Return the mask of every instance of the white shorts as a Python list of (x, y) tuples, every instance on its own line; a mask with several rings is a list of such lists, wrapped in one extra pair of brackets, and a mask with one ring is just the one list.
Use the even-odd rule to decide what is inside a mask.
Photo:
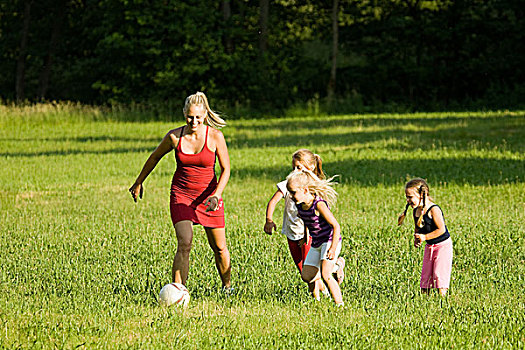
[[(320, 264), (321, 260), (329, 260), (326, 255), (331, 246), (332, 242), (333, 241), (329, 241), (324, 243), (320, 246), (316, 248), (312, 246), (310, 248), (303, 264), (304, 265), (314, 266), (315, 267), (320, 268)], [(336, 249), (334, 257), (331, 261), (335, 263), (340, 253), (342, 245), (340, 240)]]

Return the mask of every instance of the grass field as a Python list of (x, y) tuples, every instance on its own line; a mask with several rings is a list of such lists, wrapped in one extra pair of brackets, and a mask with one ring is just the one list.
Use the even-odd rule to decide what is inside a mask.
[[(228, 142), (233, 172), (224, 195), (228, 240), (237, 295), (226, 299), (220, 292), (220, 282), (202, 228), (196, 228), (188, 284), (192, 299), (187, 309), (160, 308), (155, 301), (161, 286), (169, 282), (176, 241), (169, 217), (169, 186), (175, 166), (173, 153), (166, 156), (145, 183), (145, 199), (136, 205), (127, 192), (148, 156), (168, 130), (183, 123), (179, 115), (171, 122), (131, 122), (100, 109), (70, 105), (0, 108), (0, 348), (138, 348), (229, 349), (252, 348), (301, 349), (374, 348), (525, 348), (525, 111), (420, 114), (348, 115), (289, 119), (233, 120), (223, 131)], [(292, 262), (284, 237), (280, 234), (269, 236), (262, 232), (266, 202), (291, 169), (290, 154), (304, 146), (323, 156), (325, 171), (330, 175), (339, 174), (339, 200), (334, 212), (341, 225), (347, 273), (342, 286), (345, 308), (337, 310), (329, 300), (312, 301)], [(412, 247), (413, 222), (397, 227), (397, 217), (404, 207), (403, 183), (415, 175), (428, 179), (432, 196), (443, 209), (454, 243), (454, 260), (450, 294), (447, 298), (419, 294), (419, 277), (423, 250)], [(280, 222), (282, 204), (274, 216)]]

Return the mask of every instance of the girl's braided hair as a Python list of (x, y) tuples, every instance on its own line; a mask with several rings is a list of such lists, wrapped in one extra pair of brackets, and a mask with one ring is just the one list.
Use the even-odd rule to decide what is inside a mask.
[[(431, 199), (428, 195), (429, 193), (429, 187), (427, 183), (424, 179), (420, 178), (414, 178), (406, 183), (405, 190), (412, 188), (416, 188), (421, 198), (419, 207), (423, 208), (421, 214), (417, 222), (417, 226), (421, 229), (424, 225), (423, 218), (424, 213), (423, 211), (426, 205), (426, 201), (427, 197)], [(406, 213), (410, 205), (407, 203), (404, 211), (398, 218), (398, 225), (402, 224), (406, 215)]]

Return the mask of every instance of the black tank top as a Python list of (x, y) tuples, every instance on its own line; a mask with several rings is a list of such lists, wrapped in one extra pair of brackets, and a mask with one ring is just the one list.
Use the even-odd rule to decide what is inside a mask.
[[(424, 226), (421, 228), (417, 227), (417, 233), (423, 234), (427, 234), (437, 229), (437, 225), (435, 224), (434, 220), (429, 217), (428, 214), (433, 207), (438, 207), (442, 211), (438, 205), (434, 204), (429, 208), (423, 216)], [(445, 224), (445, 232), (440, 236), (433, 239), (427, 240), (427, 244), (434, 244), (442, 242), (449, 238), (450, 236), (448, 229)], [(414, 219), (416, 223), (420, 217), (415, 217), (415, 210), (414, 213)]]

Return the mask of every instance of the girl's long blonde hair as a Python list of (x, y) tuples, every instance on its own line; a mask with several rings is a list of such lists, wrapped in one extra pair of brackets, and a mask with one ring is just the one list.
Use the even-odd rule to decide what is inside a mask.
[(287, 187), (293, 184), (298, 188), (307, 188), (313, 194), (318, 196), (326, 201), (330, 207), (334, 206), (337, 200), (337, 192), (332, 188), (336, 183), (332, 181), (334, 177), (327, 179), (321, 179), (316, 175), (312, 172), (307, 170), (293, 170), (287, 177)]
[(306, 165), (308, 169), (313, 169), (312, 172), (320, 179), (325, 179), (327, 175), (323, 172), (322, 165), (322, 160), (319, 155), (314, 153), (307, 149), (300, 149), (293, 153), (292, 159), (296, 160)]
[(184, 116), (188, 116), (187, 115), (189, 108), (193, 105), (202, 105), (206, 110), (205, 123), (214, 128), (217, 129), (224, 127), (226, 125), (226, 121), (220, 117), (220, 115), (209, 107), (208, 101), (206, 95), (202, 92), (196, 92), (195, 94), (191, 95), (186, 98), (185, 103), (183, 109)]
[[(407, 182), (405, 186), (405, 191), (411, 188), (415, 188), (418, 192), (422, 200), (422, 204), (418, 207), (422, 207), (421, 215), (417, 221), (417, 225), (420, 229), (424, 226), (423, 217), (427, 198), (432, 201), (432, 199), (429, 195), (429, 187), (427, 183), (424, 179), (420, 178), (414, 178)], [(406, 213), (409, 207), (409, 205), (407, 202), (404, 212), (399, 216), (398, 221), (398, 225), (402, 224), (406, 215)]]

